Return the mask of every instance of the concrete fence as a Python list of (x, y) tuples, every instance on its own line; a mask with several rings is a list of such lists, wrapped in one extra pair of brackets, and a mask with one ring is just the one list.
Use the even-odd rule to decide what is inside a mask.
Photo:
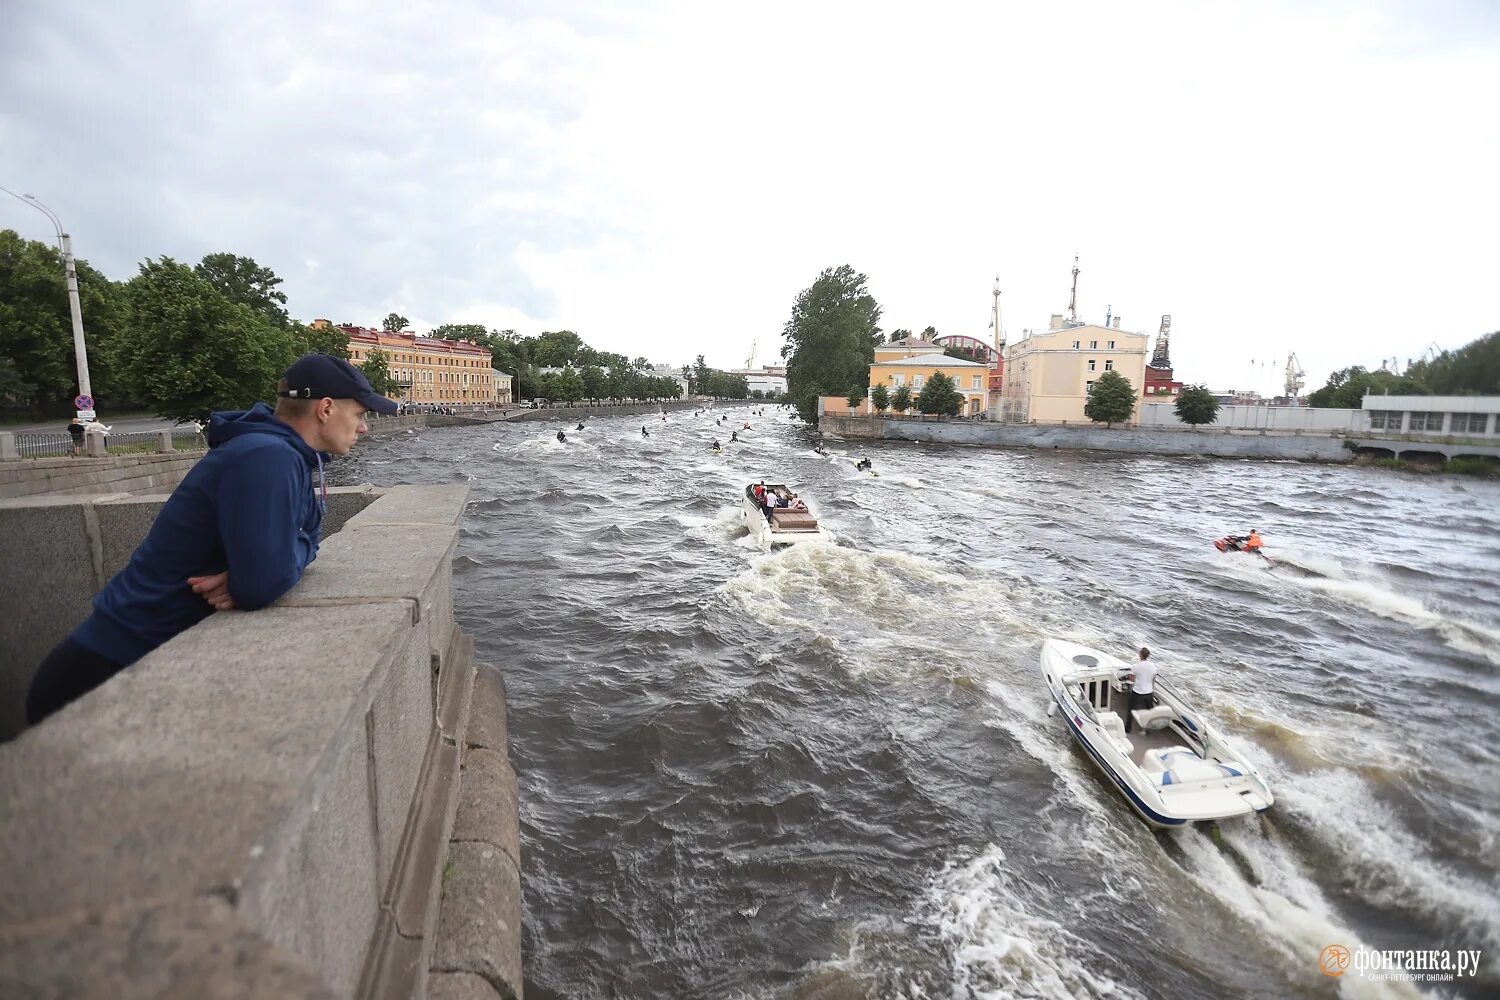
[[(1363, 410), (1355, 409), (1275, 406), (1226, 405), (1219, 409), (1214, 423), (1202, 426), (1202, 430), (1261, 430), (1330, 435), (1365, 432), (1368, 420)], [(1144, 429), (1190, 429), (1176, 415), (1175, 406), (1164, 403), (1147, 403), (1138, 406), (1137, 415), (1140, 427)]]
[[(497, 670), (474, 663), (472, 642), (453, 622), (451, 567), (467, 486), (345, 490), (336, 502), (346, 518), (294, 589), (268, 610), (216, 613), (0, 750), (0, 997), (519, 997), (521, 920), (516, 785), (506, 754), (504, 690)], [(5, 662), (17, 654), (16, 638), (51, 614), (53, 630), (69, 628), (106, 568), (123, 560), (154, 514), (146, 500), (48, 499), (0, 502), (0, 552), (21, 582), (0, 592)], [(12, 678), (3, 695), (8, 703), (19, 691)]]

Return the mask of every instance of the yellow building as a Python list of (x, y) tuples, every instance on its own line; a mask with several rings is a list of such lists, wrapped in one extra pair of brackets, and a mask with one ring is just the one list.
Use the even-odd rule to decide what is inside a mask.
[[(1140, 395), (1144, 388), (1148, 335), (1095, 324), (1071, 324), (1055, 314), (1049, 330), (1031, 332), (1023, 339), (1006, 346), (1003, 387), (998, 406), (998, 419), (1021, 423), (1088, 423), (1084, 408), (1093, 382), (1106, 371), (1118, 371)], [(1139, 408), (1131, 421), (1138, 418)]]
[[(338, 326), (349, 338), (348, 348), (351, 361), (361, 366), (377, 348), (385, 353), (389, 370), (400, 390), (396, 397), (404, 402), (453, 406), (465, 404), (490, 405), (507, 405), (511, 403), (511, 377), (493, 370), (490, 350), (470, 341), (452, 341), (421, 337), (412, 332), (398, 333), (352, 326)], [(327, 325), (325, 321), (315, 321), (314, 325)]]
[(977, 362), (945, 356), (940, 347), (936, 353), (925, 352), (882, 360), (877, 359), (870, 367), (869, 383), (871, 392), (878, 385), (884, 385), (892, 397), (901, 386), (909, 387), (913, 401), (912, 410), (916, 408), (915, 399), (935, 373), (941, 373), (953, 380), (956, 389), (965, 400), (961, 415), (976, 416), (985, 413), (988, 408), (988, 366)]

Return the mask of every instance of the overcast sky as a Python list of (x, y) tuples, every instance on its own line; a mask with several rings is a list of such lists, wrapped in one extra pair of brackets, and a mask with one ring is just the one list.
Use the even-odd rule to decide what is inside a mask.
[[(1111, 305), (1126, 327), (1151, 332), (1169, 312), (1179, 379), (1278, 392), (1287, 352), (1296, 350), (1315, 388), (1333, 368), (1458, 345), (1500, 326), (1500, 4), (1493, 0), (982, 3), (628, 3), (363, 0), (98, 3), (0, 0), (0, 186), (34, 194), (61, 215), (81, 255), (114, 278), (129, 278), (141, 258), (227, 250), (251, 256), (283, 276), (293, 316), (374, 324), (394, 309), (423, 329), (453, 320), (530, 333), (569, 327), (597, 347), (679, 364), (701, 352), (718, 367), (775, 361), (794, 296), (828, 266), (853, 264), (884, 308), (883, 325), (988, 337), (992, 284), (1000, 276), (1003, 324), (1011, 340), (1066, 309), (1073, 255), (1080, 254), (1079, 315), (1100, 322)], [(0, 225), (44, 239), (47, 222), (24, 204), (0, 196)]]

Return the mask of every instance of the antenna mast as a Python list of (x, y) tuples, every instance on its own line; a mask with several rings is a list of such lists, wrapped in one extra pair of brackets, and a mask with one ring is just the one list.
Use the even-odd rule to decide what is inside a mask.
[(1004, 342), (1001, 325), (1000, 312), (1000, 299), (1001, 293), (998, 274), (993, 288), (994, 310), (993, 322), (995, 330), (995, 347), (997, 354), (1003, 356)]
[(1149, 366), (1159, 369), (1171, 369), (1171, 364), (1169, 354), (1169, 337), (1172, 317), (1168, 314), (1163, 314), (1153, 356)]
[(1072, 270), (1072, 290), (1069, 309), (1070, 317), (1070, 321), (1076, 322), (1076, 301), (1077, 281), (1079, 273), (1078, 260), (1078, 256), (1075, 252), (1074, 266)]

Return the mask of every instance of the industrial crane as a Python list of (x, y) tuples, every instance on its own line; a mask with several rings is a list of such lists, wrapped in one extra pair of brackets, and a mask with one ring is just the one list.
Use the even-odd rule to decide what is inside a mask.
[(1305, 384), (1305, 375), (1295, 354), (1289, 351), (1285, 374), (1284, 392), (1289, 401), (1295, 402), (1300, 396)]
[(752, 337), (752, 345), (750, 354), (744, 365), (745, 370), (749, 370), (753, 369), (756, 355), (756, 340)]

